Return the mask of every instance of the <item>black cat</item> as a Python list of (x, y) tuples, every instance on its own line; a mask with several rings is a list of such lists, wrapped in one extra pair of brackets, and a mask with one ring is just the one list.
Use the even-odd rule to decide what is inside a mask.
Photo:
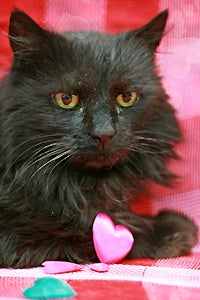
[(154, 217), (146, 217), (135, 215), (130, 208), (131, 200), (139, 198), (151, 180), (167, 186), (174, 175), (165, 167), (170, 158), (176, 158), (174, 151), (174, 142), (180, 141), (180, 131), (174, 114), (174, 110), (168, 102), (168, 97), (163, 89), (154, 64), (154, 54), (162, 36), (168, 15), (167, 11), (162, 12), (146, 25), (136, 30), (115, 35), (92, 32), (69, 32), (62, 35), (44, 30), (22, 11), (15, 10), (10, 17), (9, 36), (14, 55), (13, 64), (10, 73), (1, 84), (0, 93), (0, 267), (28, 267), (37, 266), (46, 260), (66, 260), (76, 262), (89, 262), (97, 260), (92, 241), (92, 226), (95, 216), (100, 212), (105, 212), (117, 223), (126, 225), (133, 233), (136, 242), (128, 257), (171, 257), (188, 253), (197, 240), (197, 230), (193, 222), (184, 216), (171, 212), (162, 212)]

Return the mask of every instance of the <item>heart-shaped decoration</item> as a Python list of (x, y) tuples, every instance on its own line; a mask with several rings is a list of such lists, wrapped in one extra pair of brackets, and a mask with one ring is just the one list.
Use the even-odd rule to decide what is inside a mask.
[(62, 273), (73, 272), (78, 271), (82, 269), (82, 266), (74, 263), (62, 261), (46, 261), (41, 264), (45, 267), (43, 269), (46, 274), (57, 274)]
[(127, 227), (123, 225), (115, 225), (110, 217), (104, 213), (99, 213), (96, 217), (93, 224), (93, 240), (96, 253), (99, 259), (103, 263), (115, 263), (120, 261), (127, 256), (133, 245), (134, 241), (133, 235)]
[(97, 263), (93, 264), (90, 264), (89, 267), (90, 269), (96, 272), (106, 272), (110, 269), (109, 268), (108, 264), (102, 263)]
[(76, 296), (76, 294), (70, 285), (69, 285), (63, 281), (52, 277), (42, 277), (44, 278), (37, 279), (34, 283), (34, 285), (26, 289), (23, 293), (23, 295), (27, 298), (36, 299), (57, 298), (65, 298), (72, 297)]

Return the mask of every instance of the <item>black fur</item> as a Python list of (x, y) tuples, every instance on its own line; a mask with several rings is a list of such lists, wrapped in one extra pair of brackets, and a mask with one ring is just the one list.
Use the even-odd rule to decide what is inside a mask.
[[(164, 11), (143, 27), (134, 31), (113, 35), (90, 32), (69, 32), (62, 35), (43, 30), (31, 18), (21, 11), (15, 10), (11, 15), (9, 31), (10, 42), (14, 53), (13, 64), (9, 75), (2, 83), (0, 89), (0, 179), (0, 267), (27, 267), (38, 266), (45, 260), (66, 260), (76, 262), (87, 262), (97, 260), (92, 241), (92, 224), (96, 215), (100, 212), (105, 212), (111, 216), (115, 222), (126, 225), (134, 233), (135, 243), (129, 257), (169, 257), (188, 253), (196, 241), (197, 232), (194, 223), (182, 215), (170, 212), (163, 212), (155, 217), (142, 217), (130, 212), (131, 199), (138, 199), (151, 180), (167, 186), (174, 176), (166, 167), (168, 160), (176, 157), (174, 150), (174, 142), (180, 141), (180, 133), (174, 110), (168, 102), (168, 97), (163, 89), (154, 64), (154, 53), (162, 36), (168, 13)], [(74, 109), (66, 110), (57, 106), (54, 97), (57, 92), (74, 93), (79, 96), (79, 103)], [(119, 106), (116, 101), (116, 95), (137, 90), (138, 99), (132, 106), (124, 108)]]

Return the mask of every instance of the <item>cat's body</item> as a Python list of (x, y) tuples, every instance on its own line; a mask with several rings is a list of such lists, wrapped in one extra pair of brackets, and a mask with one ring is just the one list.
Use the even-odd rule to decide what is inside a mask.
[(9, 33), (11, 45), (15, 56), (10, 74), (0, 86), (0, 153), (1, 157), (0, 170), (0, 267), (27, 267), (40, 265), (44, 260), (68, 260), (76, 262), (96, 261), (92, 238), (92, 224), (96, 215), (100, 212), (105, 212), (113, 218), (114, 222), (126, 225), (133, 232), (135, 243), (129, 257), (169, 257), (188, 253), (196, 241), (197, 232), (194, 223), (182, 215), (169, 212), (163, 212), (154, 218), (138, 216), (131, 212), (130, 205), (132, 199), (139, 197), (150, 180), (163, 184), (168, 184), (173, 175), (165, 168), (169, 158), (175, 158), (173, 143), (180, 140), (179, 127), (172, 108), (156, 74), (154, 63), (154, 53), (161, 39), (167, 17), (167, 11), (160, 14), (150, 23), (138, 30), (117, 35), (102, 34), (93, 32), (56, 34), (43, 30), (24, 13), (17, 10), (12, 14)]

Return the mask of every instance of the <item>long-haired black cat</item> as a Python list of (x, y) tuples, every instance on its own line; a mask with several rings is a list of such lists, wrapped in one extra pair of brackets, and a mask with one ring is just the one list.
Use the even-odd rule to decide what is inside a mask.
[(97, 260), (92, 241), (92, 226), (95, 216), (100, 212), (105, 212), (118, 224), (124, 224), (133, 232), (135, 243), (128, 257), (150, 257), (157, 258), (178, 256), (189, 252), (196, 241), (197, 229), (193, 222), (182, 215), (165, 211), (154, 217), (139, 216), (131, 212), (130, 205), (132, 200), (138, 198), (151, 180), (167, 186), (173, 176), (166, 167), (168, 160), (176, 157), (174, 150), (174, 143), (180, 141), (180, 132), (173, 108), (168, 102), (168, 97), (162, 87), (154, 62), (154, 53), (162, 37), (168, 15), (167, 11), (162, 12), (146, 25), (136, 30), (114, 35), (91, 32), (69, 32), (61, 35), (43, 29), (21, 10), (15, 10), (10, 17), (9, 36), (14, 56), (13, 64), (9, 74), (2, 83), (0, 90), (0, 267), (28, 267), (37, 266), (46, 260), (64, 260), (83, 263)]

